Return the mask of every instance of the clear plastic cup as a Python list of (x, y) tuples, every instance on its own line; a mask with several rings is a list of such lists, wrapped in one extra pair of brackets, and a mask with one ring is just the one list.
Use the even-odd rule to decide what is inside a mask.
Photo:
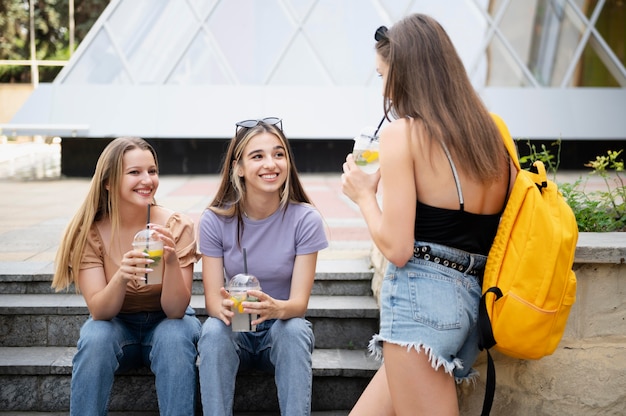
[(261, 290), (260, 284), (257, 278), (251, 274), (236, 274), (229, 282), (227, 289), (234, 304), (232, 308), (234, 315), (231, 324), (232, 332), (252, 332), (256, 331), (256, 325), (251, 324), (253, 320), (257, 319), (258, 315), (253, 315), (243, 312), (242, 302), (254, 302), (259, 300), (255, 297), (246, 294), (248, 290)]
[(146, 268), (152, 269), (152, 272), (146, 273), (146, 280), (143, 284), (161, 284), (162, 282), (164, 270), (163, 257), (163, 242), (155, 238), (155, 231), (153, 230), (146, 229), (138, 232), (135, 236), (132, 244), (134, 249), (148, 254), (149, 258), (155, 262), (146, 265)]
[(376, 128), (372, 127), (366, 127), (361, 130), (359, 135), (354, 138), (353, 157), (356, 164), (365, 172), (369, 174), (373, 173), (379, 169), (379, 143), (378, 136), (375, 136)]

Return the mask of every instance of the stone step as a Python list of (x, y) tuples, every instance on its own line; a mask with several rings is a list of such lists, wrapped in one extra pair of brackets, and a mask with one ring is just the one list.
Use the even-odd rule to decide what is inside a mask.
[[(69, 409), (69, 388), (71, 376), (72, 358), (75, 352), (75, 347), (0, 347), (0, 415), (4, 412), (63, 412)], [(346, 411), (353, 406), (379, 365), (363, 350), (316, 349), (313, 354), (313, 410), (332, 412), (325, 415), (342, 415), (347, 413), (331, 413), (339, 411)], [(142, 416), (157, 410), (153, 375), (146, 369), (140, 369), (116, 376), (110, 407), (112, 412), (117, 411), (126, 416), (138, 410)], [(276, 412), (278, 407), (274, 382), (271, 375), (259, 373), (241, 373), (237, 379), (237, 391), (235, 401), (236, 415), (243, 415), (247, 412)]]
[[(371, 280), (373, 272), (368, 258), (358, 258), (360, 259), (318, 260), (315, 280), (312, 292), (313, 295), (329, 295), (366, 296), (371, 294)], [(53, 274), (53, 264), (49, 262), (0, 262), (0, 294), (45, 294), (54, 293), (50, 286)], [(201, 264), (197, 263), (194, 268), (193, 294), (202, 294), (203, 290), (201, 278)], [(70, 288), (69, 292), (74, 292), (74, 288)]]
[[(0, 346), (5, 347), (34, 346), (75, 346), (78, 339), (80, 328), (89, 315), (84, 299), (80, 294), (0, 294)], [(306, 317), (312, 322), (318, 348), (366, 348), (369, 338), (378, 330), (378, 309), (375, 299), (371, 296), (311, 296)], [(202, 322), (206, 319), (206, 310), (204, 304), (204, 297), (200, 295), (193, 295), (191, 305)]]
[[(31, 412), (37, 412), (41, 415), (67, 414), (71, 371), (71, 362), (80, 328), (89, 314), (82, 296), (71, 291), (55, 293), (51, 291), (52, 264), (1, 262), (0, 267), (0, 386), (0, 416), (17, 415), (27, 416)], [(313, 414), (321, 416), (345, 416), (356, 401), (379, 365), (367, 355), (366, 348), (372, 334), (378, 331), (378, 308), (371, 294), (372, 270), (368, 259), (319, 260), (315, 283), (306, 316), (312, 322), (316, 340), (316, 348), (313, 355)], [(113, 392), (110, 414), (146, 416), (158, 414), (152, 374), (146, 368), (117, 376)], [(238, 376), (235, 403), (235, 416), (279, 414), (273, 376), (252, 371)], [(194, 271), (194, 292), (191, 303), (201, 321), (206, 319), (199, 264)]]

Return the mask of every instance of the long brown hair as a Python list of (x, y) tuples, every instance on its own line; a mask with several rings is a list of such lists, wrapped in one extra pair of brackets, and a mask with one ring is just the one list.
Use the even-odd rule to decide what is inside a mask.
[(238, 224), (238, 240), (243, 230), (243, 220), (242, 216), (243, 210), (242, 203), (245, 198), (246, 187), (245, 179), (237, 174), (237, 167), (242, 163), (241, 158), (243, 151), (252, 138), (264, 132), (274, 135), (279, 139), (286, 152), (288, 171), (287, 178), (280, 191), (280, 208), (286, 210), (289, 202), (312, 204), (303, 187), (299, 177), (290, 145), (282, 130), (275, 125), (268, 124), (260, 120), (255, 127), (240, 127), (230, 142), (223, 162), (220, 185), (214, 198), (207, 208), (220, 215), (228, 217), (236, 217)]
[(453, 155), (464, 162), (459, 167), (472, 178), (482, 183), (489, 183), (501, 177), (507, 156), (500, 134), (488, 111), (471, 84), (461, 60), (443, 27), (431, 17), (421, 14), (413, 14), (400, 21), (377, 37), (376, 50), (382, 60), (389, 65), (384, 95), (384, 112), (399, 118), (411, 118), (420, 120), (429, 138), (437, 138), (447, 145)]
[[(107, 145), (99, 157), (87, 196), (65, 230), (55, 260), (55, 272), (52, 285), (57, 291), (67, 288), (76, 281), (84, 249), (90, 230), (95, 222), (107, 217), (111, 220), (112, 238), (119, 232), (120, 218), (118, 206), (120, 180), (123, 175), (123, 157), (126, 152), (135, 149), (148, 150), (153, 155), (158, 172), (158, 162), (156, 153), (152, 146), (143, 139), (136, 137), (121, 137), (115, 139)], [(154, 200), (150, 203), (155, 204)]]

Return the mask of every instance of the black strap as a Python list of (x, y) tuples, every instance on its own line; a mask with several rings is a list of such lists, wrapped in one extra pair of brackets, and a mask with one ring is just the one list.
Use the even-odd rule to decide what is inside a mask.
[(486, 306), (486, 295), (489, 293), (494, 293), (496, 297), (496, 300), (502, 297), (503, 293), (499, 288), (494, 286), (486, 290), (484, 294), (481, 297), (479, 304), (479, 319), (478, 323), (479, 327), (479, 348), (482, 352), (483, 349), (488, 349), (496, 345), (496, 341), (493, 335), (493, 332)]
[(495, 394), (496, 378), (495, 367), (492, 357), (488, 349), (487, 350), (488, 365), (487, 370), (487, 377), (485, 390), (485, 394), (481, 416), (489, 416), (492, 407), (493, 401)]
[(488, 362), (485, 394), (481, 416), (489, 416), (492, 406), (495, 393), (496, 379), (495, 366), (491, 355), (489, 349), (497, 344), (493, 334), (492, 327), (489, 318), (486, 305), (486, 295), (489, 293), (495, 293), (496, 300), (503, 296), (502, 291), (497, 287), (491, 287), (482, 295), (479, 304), (479, 350), (485, 349), (487, 353)]
[(508, 170), (508, 174), (507, 191), (500, 214), (501, 215), (502, 215), (506, 207), (506, 205), (509, 199), (511, 190), (511, 165), (512, 161), (510, 155), (508, 155), (507, 162)]

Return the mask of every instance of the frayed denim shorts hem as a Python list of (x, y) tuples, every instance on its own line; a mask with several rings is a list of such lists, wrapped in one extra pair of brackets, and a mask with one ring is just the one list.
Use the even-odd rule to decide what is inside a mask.
[[(474, 383), (479, 376), (479, 372), (473, 368), (470, 368), (469, 371), (464, 371), (462, 360), (456, 359), (450, 362), (434, 355), (431, 348), (425, 345), (417, 345), (402, 343), (398, 343), (386, 340), (382, 338), (377, 333), (370, 341), (368, 349), (373, 357), (382, 362), (382, 343), (385, 342), (390, 343), (404, 347), (409, 351), (413, 348), (419, 353), (423, 352), (429, 356), (429, 361), (434, 369), (437, 370), (441, 367), (443, 367), (445, 372), (455, 377), (455, 381), (458, 385), (464, 382), (470, 383)], [(463, 376), (456, 376), (457, 373), (466, 374)]]
[(467, 380), (474, 380), (479, 374), (471, 367), (479, 354), (478, 341), (478, 306), (481, 294), (480, 277), (467, 272), (473, 269), (484, 268), (486, 256), (468, 253), (451, 247), (425, 242), (415, 242), (416, 250), (427, 245), (430, 255), (445, 259), (447, 264), (463, 264), (463, 272), (426, 259), (415, 256), (404, 266), (400, 268), (389, 263), (382, 285), (380, 299), (381, 304), (380, 331), (370, 340), (369, 351), (377, 358), (382, 359), (382, 343), (386, 342), (405, 347), (427, 355), (434, 370), (442, 368), (449, 374), (453, 375), (458, 383)]

